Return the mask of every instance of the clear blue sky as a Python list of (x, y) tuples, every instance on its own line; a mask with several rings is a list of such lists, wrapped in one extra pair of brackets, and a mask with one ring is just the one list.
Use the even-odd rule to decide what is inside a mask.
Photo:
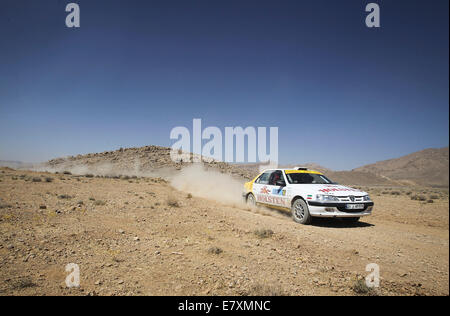
[(246, 0), (184, 1), (106, 1), (78, 0), (81, 10), (81, 29), (70, 29), (65, 26), (65, 5), (71, 1), (43, 1), (1, 0), (0, 8), (0, 160), (43, 161), (54, 157), (152, 144), (170, 146), (169, 132), (175, 126), (191, 127), (193, 118), (203, 118), (203, 126), (279, 126), (279, 154), (281, 163), (315, 162), (333, 169), (348, 169), (380, 160), (396, 157), (426, 148), (449, 146), (449, 109), (449, 4), (448, 0), (418, 1), (409, 0), (377, 1), (381, 8), (381, 29), (368, 29), (365, 25), (365, 5), (371, 1), (353, 0), (331, 1), (252, 1)]

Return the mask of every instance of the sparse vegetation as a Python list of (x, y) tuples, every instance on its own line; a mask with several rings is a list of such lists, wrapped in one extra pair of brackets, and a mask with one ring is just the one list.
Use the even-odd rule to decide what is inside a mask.
[(268, 229), (257, 229), (259, 230), (255, 230), (254, 233), (257, 237), (262, 238), (269, 238), (275, 233), (272, 230)]
[(32, 178), (32, 182), (38, 183), (36, 182), (40, 182), (43, 180), (39, 177), (34, 177)]
[(49, 183), (53, 182), (54, 179), (50, 177), (46, 177), (45, 180), (45, 182)]
[(171, 207), (180, 207), (180, 205), (178, 201), (175, 197), (171, 196), (170, 195), (167, 199), (167, 205)]
[(413, 195), (412, 197), (411, 195), (411, 200), (424, 201), (426, 201), (427, 200), (425, 196), (421, 195)]
[(106, 202), (102, 200), (95, 200), (94, 205), (99, 206), (107, 205), (106, 204)]
[(191, 199), (192, 198), (192, 194), (188, 193), (187, 195), (187, 199)]
[(0, 209), (10, 208), (13, 207), (9, 204), (4, 203), (0, 203)]
[(212, 254), (216, 254), (217, 255), (222, 253), (224, 251), (221, 248), (217, 247), (211, 247), (208, 249), (208, 253)]
[(352, 285), (352, 290), (357, 294), (363, 295), (376, 296), (376, 293), (374, 289), (373, 291), (373, 288), (368, 287), (364, 279), (359, 279), (361, 280), (356, 280), (353, 286)]
[(62, 194), (57, 197), (60, 199), (72, 199), (72, 196), (66, 194)]
[(17, 280), (13, 281), (11, 285), (11, 289), (15, 290), (18, 289), (23, 289), (36, 286), (36, 285), (32, 280), (30, 277), (22, 277), (24, 278), (20, 278)]
[(272, 285), (257, 283), (252, 286), (252, 287), (247, 294), (249, 295), (247, 296), (281, 296), (285, 295), (285, 293), (282, 288), (278, 285)]
[(63, 174), (66, 175), (72, 175), (72, 173), (68, 171), (64, 171)]
[(86, 174), (85, 177), (88, 178), (92, 178), (95, 176), (92, 174)]

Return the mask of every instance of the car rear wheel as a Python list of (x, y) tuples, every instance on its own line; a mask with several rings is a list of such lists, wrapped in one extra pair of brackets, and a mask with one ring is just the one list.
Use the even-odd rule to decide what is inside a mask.
[(253, 206), (257, 205), (256, 204), (256, 201), (254, 196), (251, 192), (249, 195), (248, 193), (247, 199), (246, 201), (248, 205)]
[(359, 221), (360, 219), (360, 217), (350, 217), (348, 218), (343, 218), (342, 217), (343, 221), (350, 223), (355, 223)]
[(309, 225), (312, 221), (312, 217), (309, 212), (309, 209), (307, 203), (303, 200), (299, 198), (292, 203), (291, 211), (292, 209), (292, 216), (295, 222), (302, 224)]

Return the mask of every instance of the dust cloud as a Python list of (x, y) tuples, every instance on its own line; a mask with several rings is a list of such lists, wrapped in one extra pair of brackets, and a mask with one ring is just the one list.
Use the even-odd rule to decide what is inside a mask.
[(116, 177), (116, 176), (145, 177), (159, 177), (167, 179), (173, 175), (175, 171), (173, 168), (163, 168), (148, 170), (143, 170), (142, 165), (138, 159), (133, 162), (133, 167), (125, 166), (121, 166), (117, 164), (106, 162), (100, 162), (91, 164), (83, 163), (66, 162), (60, 163), (54, 166), (47, 164), (36, 165), (31, 168), (31, 171), (56, 173), (69, 172), (74, 175), (84, 175), (91, 174), (95, 176)]
[(225, 204), (242, 205), (244, 202), (242, 198), (244, 180), (240, 181), (227, 174), (224, 174), (215, 170), (208, 170), (199, 164), (195, 164), (181, 170), (179, 173), (170, 178), (171, 185), (178, 190), (190, 193), (194, 196), (217, 201)]

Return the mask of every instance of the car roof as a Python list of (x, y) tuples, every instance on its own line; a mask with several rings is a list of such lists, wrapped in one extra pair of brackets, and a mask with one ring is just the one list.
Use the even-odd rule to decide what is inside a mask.
[(273, 171), (283, 171), (287, 174), (300, 173), (305, 173), (318, 174), (322, 174), (321, 172), (313, 170), (308, 170), (301, 169), (303, 170), (293, 169), (268, 169), (263, 171), (262, 170), (261, 174), (266, 172)]

